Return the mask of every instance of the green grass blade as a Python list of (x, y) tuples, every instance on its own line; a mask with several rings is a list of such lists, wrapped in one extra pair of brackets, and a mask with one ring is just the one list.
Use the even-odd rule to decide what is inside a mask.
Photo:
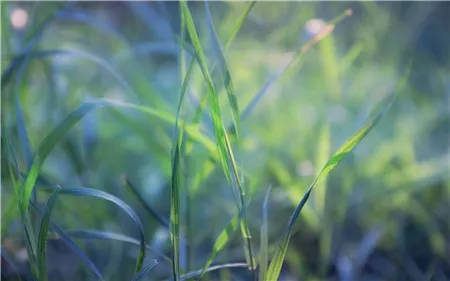
[[(137, 96), (132, 87), (118, 71), (110, 64), (107, 61), (100, 57), (90, 53), (78, 50), (45, 50), (43, 51), (39, 51), (24, 53), (14, 57), (15, 65), (19, 64), (21, 62), (26, 59), (40, 59), (48, 57), (59, 56), (65, 56), (73, 58), (77, 58), (86, 59), (91, 61), (102, 67), (113, 76), (117, 79), (121, 86), (131, 94)], [(7, 84), (2, 82), (2, 88)], [(4, 74), (3, 73), (2, 80)]]
[(268, 202), (271, 190), (271, 187), (269, 187), (266, 193), (265, 199), (263, 203), (262, 213), (263, 215), (260, 236), (261, 236), (260, 245), (260, 263), (259, 276), (259, 280), (262, 281), (266, 280), (267, 269), (268, 259), (268, 215), (267, 217), (268, 209)]
[(78, 122), (89, 112), (97, 105), (90, 103), (84, 103), (75, 110), (70, 114), (48, 135), (45, 138), (40, 145), (34, 157), (32, 165), (23, 186), (23, 195), (21, 198), (20, 206), (23, 213), (27, 213), (30, 198), (36, 181), (39, 174), (40, 168), (43, 163), (51, 151), (54, 147), (68, 132), (74, 125)]
[[(224, 46), (224, 50), (226, 50), (232, 42), (237, 34), (240, 30), (242, 27), (245, 20), (256, 2), (257, 1), (252, 1), (244, 12), (239, 18), (236, 23), (236, 24), (233, 28), (232, 32), (228, 37)], [(203, 114), (204, 109), (206, 105), (207, 97), (208, 97), (207, 92), (202, 96), (197, 108), (194, 120), (194, 123), (198, 123), (200, 121)], [(215, 63), (211, 69), (211, 74), (212, 72), (213, 74), (216, 69), (216, 65)], [(185, 49), (184, 44), (182, 44), (182, 45)], [(189, 48), (186, 50), (190, 50)]]
[(152, 270), (153, 270), (156, 265), (158, 265), (158, 262), (155, 260), (148, 264), (143, 266), (141, 270), (133, 277), (132, 281), (138, 281), (143, 280), (144, 277)]
[(401, 80), (393, 94), (389, 96), (381, 103), (382, 108), (377, 107), (374, 116), (370, 121), (351, 137), (335, 152), (324, 166), (316, 178), (312, 183), (292, 214), (288, 223), (280, 240), (278, 249), (273, 257), (268, 270), (267, 280), (277, 280), (280, 272), (294, 226), (295, 223), (302, 209), (306, 203), (311, 193), (317, 182), (324, 178), (357, 146), (377, 123), (384, 114), (390, 107), (394, 101), (397, 93), (406, 81), (406, 78), (409, 74), (409, 66), (408, 70)]
[[(132, 219), (136, 226), (138, 233), (140, 241), (140, 252), (136, 262), (136, 266), (135, 273), (136, 273), (141, 269), (146, 252), (144, 230), (139, 218), (135, 212), (130, 206), (120, 199), (106, 192), (99, 190), (91, 188), (86, 188), (80, 187), (78, 188), (62, 188), (59, 194), (78, 196), (84, 196), (93, 197), (105, 200), (113, 203), (121, 209)], [(44, 191), (49, 192), (53, 191), (53, 188), (45, 187), (40, 187), (40, 190)]]
[[(28, 258), (28, 260), (33, 276), (38, 279), (38, 269), (36, 259), (36, 248), (35, 235), (31, 221), (30, 216), (27, 212), (23, 212), (20, 208), (20, 201), (18, 201), (19, 205), (19, 209), (22, 221), (23, 227), (26, 243), (26, 247)], [(4, 143), (7, 153), (8, 165), (10, 176), (13, 186), (15, 197), (20, 200), (21, 191), (19, 182), (18, 178), (20, 177), (18, 164), (14, 154), (14, 152), (10, 146), (9, 139), (7, 132), (2, 119), (2, 124), (1, 128), (2, 132), (2, 139)], [(10, 222), (3, 222), (3, 220), (1, 224)]]
[[(227, 264), (223, 264), (212, 266), (211, 267), (207, 268), (206, 272), (211, 272), (217, 270), (228, 268), (237, 268), (248, 267), (248, 264), (244, 263), (229, 263)], [(182, 275), (180, 279), (180, 281), (181, 281), (193, 278), (201, 274), (202, 270), (197, 270)]]
[(240, 134), (240, 113), (237, 99), (231, 75), (228, 67), (216, 32), (214, 26), (210, 12), (208, 1), (204, 1), (208, 28), (211, 35), (213, 48), (215, 52), (218, 57), (218, 61), (219, 67), (224, 84), (227, 94), (230, 106), (232, 111), (232, 115), (236, 136), (239, 141)]
[(131, 183), (128, 179), (127, 177), (123, 176), (122, 181), (124, 185), (137, 200), (144, 209), (157, 221), (162, 225), (168, 229), (169, 229), (169, 224), (165, 218), (164, 218), (160, 215), (146, 202), (145, 201), (135, 187)]
[(42, 218), (39, 230), (37, 247), (38, 255), (39, 281), (47, 281), (48, 279), (46, 265), (46, 245), (47, 237), (49, 226), (51, 216), (58, 194), (61, 189), (60, 185), (56, 187), (49, 198), (47, 202), (43, 217)]
[(232, 235), (237, 229), (240, 224), (241, 216), (240, 217), (237, 213), (231, 220), (226, 227), (222, 231), (216, 239), (212, 250), (202, 270), (198, 279), (198, 281), (202, 280), (201, 279), (207, 271), (208, 268), (214, 260), (218, 253), (223, 249), (230, 239)]
[[(75, 254), (81, 258), (85, 264), (89, 267), (99, 280), (104, 280), (101, 273), (100, 272), (94, 264), (86, 255), (76, 244), (58, 225), (54, 223), (50, 220), (51, 229), (58, 234), (59, 239), (61, 239)], [(31, 207), (40, 214), (43, 215), (44, 212), (37, 207), (34, 203), (31, 203)]]
[[(106, 231), (88, 230), (69, 230), (65, 232), (72, 237), (82, 239), (89, 239), (108, 240), (117, 241), (134, 245), (140, 246), (140, 241), (134, 238), (118, 233), (110, 232)], [(171, 258), (146, 244), (146, 249), (156, 254), (170, 264), (172, 264)]]
[(241, 28), (242, 28), (244, 22), (251, 11), (256, 2), (255, 0), (252, 0), (248, 6), (245, 10), (243, 14), (239, 17), (231, 33), (225, 42), (224, 47), (224, 49), (228, 48), (229, 46), (232, 42)]
[[(210, 100), (210, 113), (212, 118), (214, 131), (216, 138), (217, 147), (220, 160), (226, 177), (229, 183), (235, 184), (237, 186), (234, 191), (238, 190), (240, 195), (240, 205), (237, 201), (238, 209), (242, 208), (243, 216), (243, 221), (242, 234), (248, 250), (247, 254), (250, 259), (250, 263), (253, 277), (253, 279), (257, 279), (254, 273), (254, 264), (251, 243), (251, 236), (248, 227), (243, 187), (242, 186), (234, 155), (223, 122), (217, 95), (212, 80), (211, 76), (208, 70), (205, 56), (195, 27), (194, 22), (187, 5), (186, 1), (181, 1), (181, 8), (186, 25), (192, 44), (197, 55), (197, 58), (208, 88), (208, 93)], [(229, 164), (231, 165), (232, 171), (230, 169)]]
[(26, 128), (24, 123), (22, 110), (20, 103), (20, 92), (22, 88), (22, 82), (25, 70), (28, 64), (28, 59), (25, 59), (21, 66), (16, 78), (15, 97), (14, 96), (15, 102), (16, 120), (17, 132), (19, 137), (19, 141), (22, 152), (24, 162), (27, 169), (30, 168), (32, 161), (32, 150), (30, 145), (28, 136)]
[(172, 258), (173, 264), (172, 263), (173, 273), (175, 281), (180, 281), (180, 221), (181, 211), (180, 207), (181, 203), (182, 176), (181, 169), (181, 155), (182, 129), (180, 133), (176, 128), (177, 132), (174, 137), (176, 140), (173, 147), (172, 165), (171, 188), (171, 209), (170, 230), (172, 246), (173, 250), (172, 254)]

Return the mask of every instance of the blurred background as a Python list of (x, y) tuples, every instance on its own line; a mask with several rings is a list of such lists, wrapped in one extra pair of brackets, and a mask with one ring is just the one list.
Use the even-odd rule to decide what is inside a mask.
[[(268, 188), (272, 187), (268, 205), (269, 257), (273, 253), (290, 215), (315, 177), (334, 151), (362, 126), (382, 99), (393, 92), (410, 65), (410, 73), (393, 106), (357, 148), (323, 181), (319, 183), (302, 212), (291, 240), (280, 280), (450, 280), (450, 183), (449, 178), (450, 2), (256, 2), (231, 44), (223, 51), (234, 82), (241, 112), (271, 78), (291, 60), (295, 51), (315, 35), (326, 23), (351, 8), (352, 15), (336, 25), (333, 31), (309, 50), (300, 63), (282, 75), (242, 120), (242, 147), (235, 152), (246, 174), (246, 185), (251, 195), (248, 214), (253, 245), (258, 254), (263, 199)], [(26, 153), (20, 144), (17, 123), (18, 98), (32, 150), (36, 149), (47, 134), (86, 98), (108, 98), (118, 101), (149, 106), (174, 117), (181, 87), (180, 46), (176, 38), (180, 33), (180, 12), (177, 2), (36, 2), (1, 2), (2, 120), (21, 168), (27, 166)], [(51, 153), (40, 173), (52, 183), (67, 187), (86, 186), (106, 191), (122, 199), (135, 209), (144, 225), (146, 237), (151, 247), (170, 253), (169, 231), (147, 213), (123, 185), (121, 178), (125, 176), (160, 216), (169, 219), (170, 210), (171, 140), (174, 124), (130, 109), (99, 109), (88, 114)], [(217, 236), (236, 212), (234, 199), (220, 166), (210, 161), (210, 150), (195, 142), (186, 162), (182, 225), (189, 245), (182, 251), (182, 267), (190, 270), (202, 268)], [(64, 229), (96, 229), (136, 236), (132, 222), (116, 207), (101, 200), (61, 195), (52, 219)], [(131, 280), (138, 247), (115, 241), (74, 239), (109, 280)], [(96, 280), (81, 260), (55, 240), (48, 243), (49, 271), (53, 280)], [(2, 239), (2, 253), (8, 253), (11, 262), (2, 261), (2, 280), (15, 280), (9, 265), (13, 264), (24, 275), (28, 274), (21, 236), (22, 225), (19, 216), (6, 226)], [(249, 2), (210, 2), (209, 6), (220, 43), (223, 47), (238, 19), (248, 7)], [(192, 121), (206, 88), (201, 71), (195, 66), (182, 110), (187, 119)], [(189, 6), (211, 66), (215, 61), (203, 2), (190, 2)], [(244, 261), (241, 235), (237, 232), (214, 262)], [(204, 280), (249, 280), (246, 269), (227, 269), (206, 275)], [(13, 196), (9, 172), (2, 153), (2, 214)], [(154, 281), (170, 277), (171, 266), (162, 261), (149, 275)], [(226, 94), (219, 95), (225, 121), (231, 124), (232, 120)], [(205, 135), (214, 140), (210, 117), (204, 113), (201, 130)], [(38, 202), (44, 204), (48, 194), (37, 192)], [(11, 63), (23, 54), (20, 63)]]

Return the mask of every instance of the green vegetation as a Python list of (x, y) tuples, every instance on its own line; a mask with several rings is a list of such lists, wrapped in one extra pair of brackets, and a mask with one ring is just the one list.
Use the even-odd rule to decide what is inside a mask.
[(446, 280), (450, 279), (450, 245), (449, 114), (450, 64), (448, 31), (450, 7), (447, 3), (381, 3), (227, 2), (27, 2), (1, 2), (2, 62), (1, 168), (2, 174), (2, 280), (178, 280)]

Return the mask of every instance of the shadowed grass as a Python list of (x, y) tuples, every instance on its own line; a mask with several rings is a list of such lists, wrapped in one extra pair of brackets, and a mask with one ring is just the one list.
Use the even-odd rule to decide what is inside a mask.
[[(91, 188), (65, 188), (61, 189), (60, 193), (65, 195), (82, 196), (93, 197), (108, 201), (113, 203), (121, 209), (132, 219), (135, 224), (137, 228), (140, 241), (140, 251), (138, 257), (137, 257), (135, 273), (136, 273), (141, 269), (146, 253), (145, 241), (145, 237), (143, 227), (137, 215), (133, 209), (122, 200), (106, 192)], [(54, 188), (44, 187), (38, 188), (43, 191), (49, 192), (54, 190)]]
[[(58, 225), (54, 223), (50, 220), (50, 225), (52, 230), (57, 233), (59, 239), (60, 239), (79, 257), (91, 270), (99, 280), (104, 280), (101, 273), (95, 265), (86, 255), (76, 244)], [(30, 203), (31, 207), (38, 213), (42, 216), (43, 216), (44, 212), (37, 207), (34, 203)]]

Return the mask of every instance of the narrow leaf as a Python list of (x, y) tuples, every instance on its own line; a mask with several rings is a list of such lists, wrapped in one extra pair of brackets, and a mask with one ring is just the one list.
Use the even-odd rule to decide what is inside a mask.
[(198, 281), (202, 280), (201, 279), (207, 271), (208, 268), (214, 260), (218, 253), (223, 249), (230, 239), (232, 235), (237, 229), (240, 223), (241, 216), (237, 215), (231, 219), (231, 220), (226, 227), (222, 231), (217, 238), (215, 242), (212, 250), (202, 270), (198, 279)]
[(144, 265), (140, 271), (133, 277), (132, 281), (138, 281), (143, 280), (143, 278), (159, 263), (155, 260), (154, 260), (148, 264)]
[(124, 185), (137, 200), (144, 209), (157, 221), (162, 225), (168, 229), (169, 229), (169, 224), (165, 218), (164, 218), (160, 215), (146, 202), (145, 201), (135, 187), (131, 183), (126, 176), (122, 176), (122, 181)]
[[(141, 222), (134, 210), (122, 200), (110, 194), (100, 190), (89, 188), (80, 187), (78, 188), (62, 188), (60, 193), (66, 195), (80, 196), (84, 196), (93, 197), (105, 200), (113, 203), (121, 209), (132, 219), (136, 226), (140, 240), (140, 250), (139, 255), (136, 262), (136, 266), (135, 273), (136, 273), (141, 269), (146, 252), (145, 241), (145, 237), (143, 227)], [(46, 192), (50, 192), (53, 191), (53, 188), (45, 187), (40, 187), (40, 189)]]
[(232, 79), (230, 72), (228, 67), (216, 32), (214, 26), (210, 12), (208, 2), (207, 0), (204, 0), (208, 28), (210, 32), (212, 40), (213, 47), (215, 52), (218, 57), (218, 61), (220, 73), (222, 77), (224, 83), (224, 87), (227, 93), (229, 102), (232, 112), (232, 116), (234, 124), (235, 131), (238, 141), (240, 137), (240, 121), (238, 101), (236, 96)]
[(265, 199), (263, 205), (262, 211), (263, 217), (263, 222), (261, 226), (260, 239), (260, 259), (259, 280), (261, 281), (265, 281), (266, 279), (268, 259), (268, 218), (267, 214), (268, 210), (268, 202), (271, 190), (271, 187), (269, 187), (266, 193)]
[[(69, 230), (65, 232), (72, 237), (82, 239), (90, 239), (109, 240), (122, 242), (140, 246), (140, 241), (134, 238), (118, 233), (110, 232), (106, 231), (90, 230)], [(153, 252), (170, 264), (172, 264), (171, 258), (146, 244), (147, 250)]]
[[(57, 233), (59, 237), (77, 256), (81, 258), (85, 264), (89, 267), (99, 280), (104, 280), (101, 273), (100, 272), (94, 264), (86, 255), (76, 244), (58, 225), (54, 223), (50, 220), (51, 229)], [(31, 207), (40, 214), (43, 215), (44, 212), (37, 207), (34, 203), (31, 203)]]
[(61, 189), (59, 185), (54, 190), (48, 200), (46, 206), (41, 222), (39, 230), (38, 239), (37, 249), (38, 253), (38, 261), (39, 275), (40, 281), (44, 281), (48, 280), (46, 265), (46, 245), (47, 237), (49, 226), (51, 216), (58, 194)]

